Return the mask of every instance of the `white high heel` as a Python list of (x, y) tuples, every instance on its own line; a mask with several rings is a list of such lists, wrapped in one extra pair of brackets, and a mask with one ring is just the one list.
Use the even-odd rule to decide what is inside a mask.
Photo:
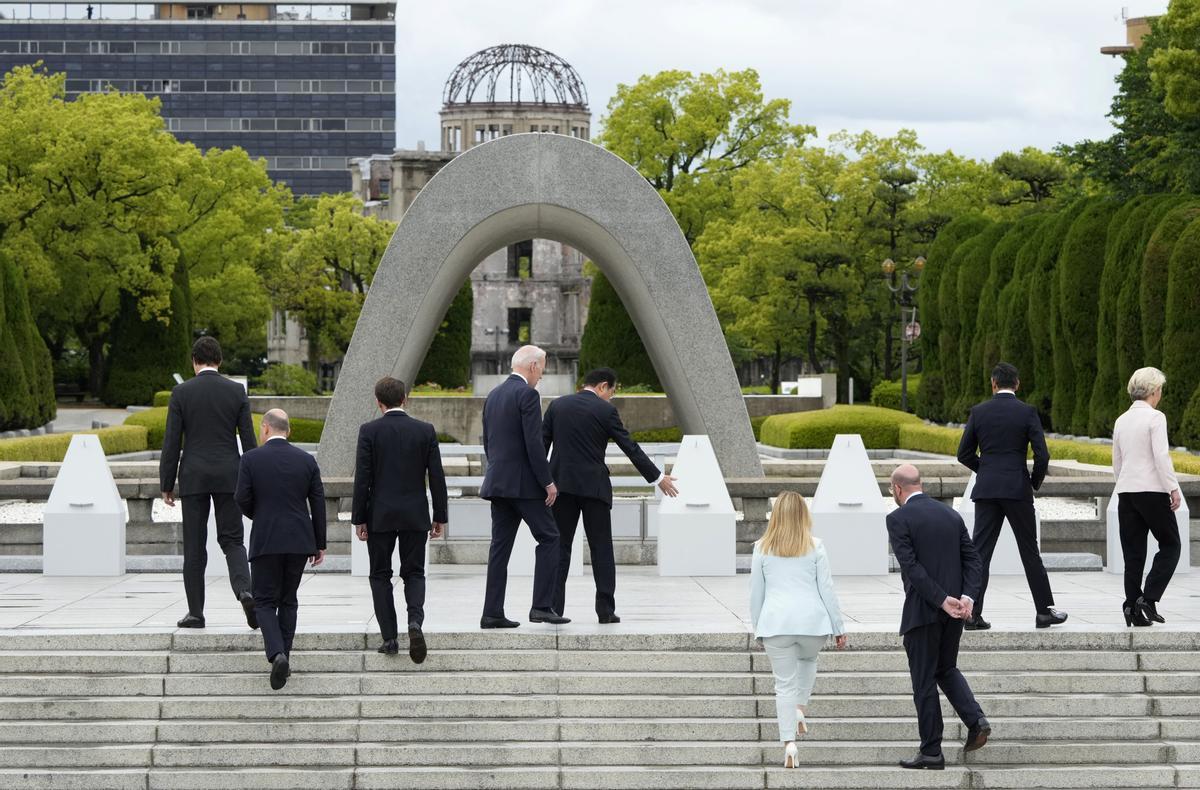
[(783, 766), (786, 769), (798, 768), (798, 751), (795, 743), (793, 742), (786, 745)]
[(796, 733), (798, 737), (807, 734), (808, 730), (804, 713), (797, 707), (797, 720)]

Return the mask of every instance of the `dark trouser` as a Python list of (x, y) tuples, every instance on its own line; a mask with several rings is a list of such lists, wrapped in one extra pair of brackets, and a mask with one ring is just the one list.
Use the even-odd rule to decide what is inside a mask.
[(422, 530), (405, 530), (401, 531), (368, 532), (367, 544), (370, 566), (370, 585), (375, 613), (384, 641), (397, 639), (398, 625), (392, 582), (392, 559), (394, 548), (399, 547), (400, 568), (399, 575), (402, 580), (407, 608), (407, 623), (420, 629), (423, 624), (426, 583), (425, 578), (425, 550), (429, 532)]
[(920, 753), (930, 756), (940, 756), (943, 731), (943, 721), (938, 691), (939, 687), (965, 725), (974, 726), (984, 715), (967, 682), (957, 667), (959, 643), (963, 630), (963, 621), (951, 618), (943, 612), (938, 612), (938, 622), (912, 629), (902, 636), (908, 660), (921, 740)]
[(279, 653), (290, 655), (296, 628), (298, 607), (297, 592), (308, 556), (301, 554), (270, 554), (256, 557), (251, 563), (253, 571), (252, 579), (255, 610), (264, 641), (266, 656), (269, 662)]
[(1054, 603), (1048, 576), (1042, 561), (1037, 541), (1037, 524), (1033, 500), (981, 499), (975, 501), (975, 521), (972, 539), (981, 556), (982, 566), (982, 581), (979, 594), (973, 606), (974, 617), (983, 617), (984, 599), (990, 575), (990, 564), (1003, 522), (1007, 518), (1015, 537), (1027, 581), (1037, 612), (1045, 613)]
[(205, 574), (207, 563), (207, 525), (211, 501), (214, 508), (218, 543), (225, 555), (230, 582), (235, 598), (250, 590), (251, 577), (244, 541), (244, 528), (241, 513), (232, 493), (213, 493), (180, 496), (183, 525), (183, 578), (189, 613), (202, 617), (205, 603)]
[(537, 543), (531, 608), (546, 610), (553, 609), (559, 554), (559, 534), (551, 512), (540, 499), (493, 498), (491, 502), (492, 530), (483, 613), (484, 617), (503, 617), (507, 582), (508, 564), (519, 525), (524, 519)]
[(611, 507), (603, 500), (560, 492), (552, 508), (560, 537), (559, 560), (554, 610), (561, 614), (565, 611), (565, 587), (569, 575), (573, 543), (579, 519), (582, 514), (584, 528), (590, 550), (592, 571), (596, 588), (595, 607), (598, 616), (615, 614), (615, 594), (616, 573), (612, 539), (611, 516)]
[[(1173, 575), (1181, 554), (1181, 540), (1175, 514), (1170, 508), (1170, 494), (1158, 492), (1130, 492), (1118, 494), (1118, 510), (1119, 532), (1125, 563), (1124, 582), (1126, 605), (1132, 605), (1140, 596), (1150, 603), (1159, 602)], [(1142, 588), (1142, 574), (1145, 566), (1148, 534), (1153, 534), (1159, 548), (1153, 559), (1150, 571), (1146, 578), (1144, 592)]]

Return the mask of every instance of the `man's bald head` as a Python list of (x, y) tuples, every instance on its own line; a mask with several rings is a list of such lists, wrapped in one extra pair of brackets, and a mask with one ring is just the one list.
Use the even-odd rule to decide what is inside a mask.
[(902, 464), (895, 469), (891, 475), (891, 481), (893, 485), (902, 489), (905, 493), (916, 490), (922, 490), (922, 483), (919, 470), (914, 464)]
[(268, 411), (264, 414), (262, 421), (264, 432), (269, 436), (288, 436), (290, 433), (290, 421), (286, 412), (281, 409), (276, 408)]

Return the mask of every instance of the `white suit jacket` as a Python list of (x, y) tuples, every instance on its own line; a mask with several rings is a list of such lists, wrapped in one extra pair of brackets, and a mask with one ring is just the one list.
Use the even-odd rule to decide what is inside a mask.
[(762, 554), (757, 543), (754, 547), (751, 570), (751, 620), (756, 638), (783, 635), (838, 635), (846, 633), (833, 583), (830, 562), (821, 540), (814, 538), (815, 548), (809, 554), (799, 557), (780, 557)]

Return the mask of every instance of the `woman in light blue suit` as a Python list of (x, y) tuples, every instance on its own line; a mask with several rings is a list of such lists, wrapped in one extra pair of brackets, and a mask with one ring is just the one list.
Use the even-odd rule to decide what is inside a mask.
[(821, 542), (812, 535), (810, 512), (802, 496), (793, 492), (783, 492), (776, 499), (766, 532), (754, 545), (751, 574), (751, 620), (755, 636), (764, 646), (775, 676), (776, 704), (780, 739), (785, 745), (784, 768), (797, 768), (796, 737), (807, 732), (804, 711), (815, 683), (817, 655), (832, 634), (838, 649), (847, 645), (844, 625), (833, 584), (829, 560)]

